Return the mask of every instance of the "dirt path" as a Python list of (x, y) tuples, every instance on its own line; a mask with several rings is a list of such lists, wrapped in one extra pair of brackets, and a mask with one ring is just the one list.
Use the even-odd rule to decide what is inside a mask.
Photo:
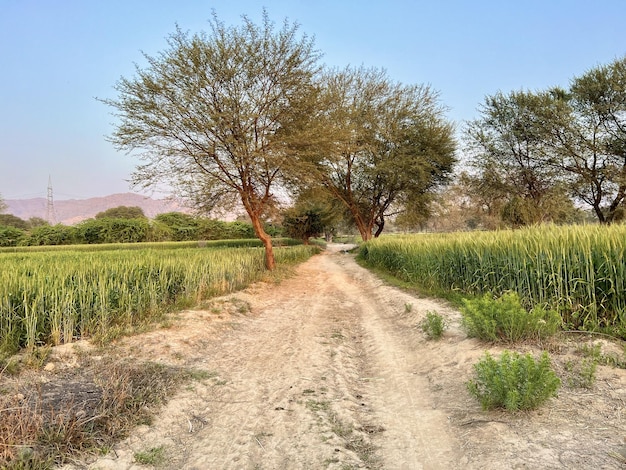
[[(124, 340), (120, 346), (136, 357), (202, 369), (211, 375), (209, 379), (194, 382), (169, 402), (152, 426), (142, 426), (107, 455), (85, 466), (92, 469), (137, 469), (147, 467), (134, 462), (135, 453), (163, 445), (166, 461), (160, 468), (193, 470), (234, 469), (319, 469), (382, 468), (386, 469), (623, 468), (625, 460), (620, 460), (626, 430), (624, 424), (626, 376), (621, 369), (601, 368), (595, 392), (571, 390), (537, 412), (513, 415), (497, 412), (484, 413), (464, 388), (475, 364), (487, 346), (466, 338), (459, 326), (459, 313), (440, 303), (412, 296), (386, 285), (356, 264), (352, 256), (341, 252), (341, 246), (331, 246), (326, 252), (301, 265), (294, 276), (276, 285), (259, 284), (248, 290), (214, 302), (211, 308), (187, 312), (172, 327)], [(436, 311), (447, 318), (450, 326), (441, 342), (428, 341), (417, 325), (428, 311)]]

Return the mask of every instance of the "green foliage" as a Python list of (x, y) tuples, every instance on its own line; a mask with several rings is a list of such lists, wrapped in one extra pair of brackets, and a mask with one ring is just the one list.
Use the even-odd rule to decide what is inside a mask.
[(25, 243), (32, 246), (51, 245), (70, 245), (76, 243), (77, 239), (77, 231), (75, 227), (67, 226), (60, 224), (52, 226), (46, 225), (37, 227), (31, 230), (28, 238)]
[(0, 247), (12, 247), (20, 245), (23, 240), (28, 236), (25, 231), (14, 227), (0, 226)]
[(493, 358), (488, 352), (474, 367), (475, 376), (467, 384), (468, 389), (471, 394), (480, 400), (483, 409), (504, 408), (509, 411), (528, 410), (536, 408), (556, 394), (560, 386), (560, 381), (552, 369), (548, 355), (545, 351), (538, 362), (529, 354), (523, 356), (514, 352), (504, 351), (498, 359)]
[(208, 218), (195, 216), (178, 212), (172, 212), (157, 215), (154, 220), (153, 224), (157, 224), (165, 230), (169, 231), (171, 239), (175, 241), (236, 239), (253, 238), (257, 237), (252, 226), (249, 222), (237, 221), (227, 222)]
[(148, 242), (160, 242), (169, 241), (173, 240), (173, 230), (166, 224), (156, 220), (150, 221), (150, 227), (147, 233), (146, 240)]
[(165, 449), (163, 446), (158, 446), (144, 451), (136, 452), (134, 455), (134, 460), (138, 463), (143, 465), (147, 465), (158, 466), (163, 464), (166, 460)]
[(17, 229), (28, 230), (29, 226), (28, 222), (14, 215), (10, 214), (0, 214), (0, 226), (10, 227), (19, 228)]
[(481, 109), (482, 117), (469, 123), (466, 133), (471, 166), (474, 170), (474, 189), (467, 194), (472, 198), (489, 199), (489, 212), (500, 209), (504, 219), (515, 225), (551, 221), (558, 222), (575, 215), (577, 202), (588, 207), (602, 224), (620, 221), (624, 216), (623, 206), (626, 190), (623, 175), (626, 170), (624, 129), (626, 125), (626, 56), (606, 65), (596, 67), (573, 79), (568, 89), (555, 87), (535, 92), (512, 92), (506, 95), (499, 93), (487, 97)]
[(198, 240), (198, 221), (194, 216), (178, 212), (171, 212), (169, 213), (159, 214), (154, 219), (155, 222), (163, 223), (169, 228), (173, 236), (172, 240), (177, 241)]
[[(170, 185), (181, 198), (203, 213), (230, 207), (236, 199), (245, 209), (259, 238), (264, 241), (267, 268), (271, 270), (275, 264), (270, 236), (263, 229), (263, 217), (277, 206), (276, 187), (291, 180), (300, 159), (295, 157), (303, 145), (315, 145), (316, 136), (309, 125), (320, 115), (316, 96), (319, 89), (316, 78), (322, 66), (317, 62), (321, 55), (315, 48), (312, 39), (299, 33), (297, 24), (284, 21), (278, 30), (264, 10), (261, 24), (257, 25), (244, 15), (241, 26), (227, 26), (214, 15), (209, 21), (210, 31), (192, 34), (178, 28), (167, 40), (168, 47), (157, 55), (146, 58), (147, 67), (136, 67), (132, 77), (120, 79), (115, 87), (119, 97), (102, 101), (115, 109), (119, 122), (110, 139), (119, 150), (142, 149), (142, 161), (132, 176), (132, 183), (148, 187), (163, 183)], [(175, 230), (179, 240), (190, 240), (189, 236)]]
[(322, 148), (315, 149), (310, 177), (323, 186), (338, 199), (342, 201), (364, 240), (377, 236), (383, 231), (386, 217), (391, 211), (396, 212), (398, 208), (423, 208), (434, 190), (447, 181), (455, 163), (455, 142), (453, 128), (446, 120), (436, 93), (427, 86), (405, 85), (391, 81), (384, 70), (347, 67), (342, 70), (329, 72), (323, 78), (322, 100), (327, 104), (327, 110), (316, 117), (317, 134), (328, 136)]
[(283, 220), (283, 227), (289, 237), (295, 238), (303, 240), (307, 245), (309, 238), (321, 235), (324, 231), (324, 227), (322, 219), (322, 211), (320, 208), (310, 207), (306, 208), (298, 207), (293, 207), (285, 212)]
[(127, 219), (123, 218), (115, 219), (106, 217), (98, 219), (90, 219), (83, 222), (76, 226), (76, 238), (79, 243), (95, 244), (110, 243), (136, 243), (148, 240), (149, 224), (146, 218)]
[(146, 217), (143, 211), (144, 210), (137, 206), (120, 206), (112, 208), (103, 211), (96, 214), (95, 219), (111, 218), (112, 219), (138, 219)]
[(598, 362), (592, 358), (585, 358), (580, 362), (568, 361), (565, 363), (566, 383), (571, 388), (585, 388), (587, 389), (592, 387), (595, 381)]
[(426, 315), (420, 326), (429, 339), (437, 340), (441, 338), (447, 326), (445, 319), (441, 315), (436, 312), (432, 312), (428, 311)]
[(507, 341), (514, 342), (523, 340), (544, 338), (557, 332), (561, 319), (557, 312), (536, 306), (528, 312), (521, 304), (519, 294), (509, 291), (496, 300), (490, 293), (474, 299), (464, 299), (461, 311), (463, 318), (463, 324), (467, 331), (469, 336), (489, 341)]

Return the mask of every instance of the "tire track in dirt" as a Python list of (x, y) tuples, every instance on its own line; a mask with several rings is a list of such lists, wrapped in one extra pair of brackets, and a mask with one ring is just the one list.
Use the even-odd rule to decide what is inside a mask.
[[(454, 438), (445, 413), (434, 406), (428, 380), (416, 371), (424, 359), (424, 351), (410, 340), (416, 336), (416, 330), (398, 329), (393, 319), (399, 315), (408, 303), (413, 303), (417, 301), (414, 297), (403, 294), (397, 290), (385, 287), (379, 279), (358, 267), (351, 259), (344, 259), (338, 264), (332, 263), (342, 268), (336, 273), (335, 283), (342, 286), (337, 295), (353, 301), (366, 339), (366, 353), (371, 377), (363, 379), (370, 383), (369, 391), (377, 419), (385, 431), (380, 443), (385, 468), (414, 470), (423, 469), (445, 469), (456, 468), (459, 462), (458, 443)], [(326, 259), (324, 268), (327, 273), (338, 271), (330, 265), (330, 260)], [(428, 307), (436, 304), (426, 301)]]

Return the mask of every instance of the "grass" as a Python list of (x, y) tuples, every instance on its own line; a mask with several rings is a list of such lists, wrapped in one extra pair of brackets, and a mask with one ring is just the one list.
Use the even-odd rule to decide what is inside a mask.
[(529, 309), (536, 305), (559, 312), (566, 328), (593, 331), (608, 331), (614, 335), (626, 338), (626, 224), (615, 224), (607, 227), (598, 225), (561, 227), (542, 226), (510, 231), (384, 236), (361, 245), (360, 256), (368, 266), (380, 269), (421, 291), (455, 297), (459, 295), (474, 297), (490, 293), (497, 297), (507, 292), (516, 292)]
[(420, 325), (423, 331), (429, 339), (438, 340), (442, 337), (444, 332), (447, 328), (447, 324), (445, 320), (441, 315), (436, 312), (429, 311), (424, 319)]
[[(171, 244), (164, 244), (158, 248), (94, 251), (60, 250), (41, 252), (0, 254), (0, 370), (3, 359), (23, 348), (31, 350), (40, 345), (56, 345), (88, 337), (104, 343), (149, 324), (162, 320), (165, 313), (190, 307), (209, 298), (238, 290), (267, 276), (264, 264), (264, 251), (260, 248), (220, 248), (204, 249), (184, 247), (168, 248)], [(318, 251), (315, 247), (296, 246), (275, 249), (278, 266), (288, 266), (301, 262)], [(249, 307), (242, 301), (238, 306), (240, 313), (246, 313)]]
[[(200, 371), (171, 367), (151, 362), (136, 364), (123, 360), (106, 359), (94, 360), (84, 355), (77, 372), (54, 375), (45, 384), (21, 383), (18, 390), (0, 390), (0, 469), (36, 468), (47, 469), (67, 462), (71, 458), (87, 453), (100, 453), (109, 449), (113, 443), (126, 436), (130, 429), (139, 424), (150, 424), (154, 414), (182, 384), (191, 380), (201, 380), (212, 375)], [(142, 458), (157, 460), (161, 452), (153, 449)]]
[(166, 462), (166, 458), (165, 449), (163, 446), (157, 446), (149, 449), (145, 451), (138, 452), (134, 454), (134, 460), (138, 463), (144, 465), (160, 466)]

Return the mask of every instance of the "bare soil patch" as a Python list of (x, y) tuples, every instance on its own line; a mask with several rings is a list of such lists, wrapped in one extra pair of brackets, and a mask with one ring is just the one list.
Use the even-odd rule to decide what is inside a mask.
[[(454, 469), (618, 469), (626, 466), (626, 369), (598, 365), (597, 378), (591, 388), (569, 387), (567, 383), (570, 366), (583, 360), (581, 344), (599, 344), (605, 354), (624, 355), (619, 343), (581, 335), (567, 335), (545, 344), (564, 383), (558, 396), (536, 411), (520, 413), (483, 411), (464, 385), (473, 375), (473, 366), (487, 349), (496, 355), (500, 349), (467, 337), (460, 327), (460, 313), (441, 301), (418, 297), (388, 285), (356, 263), (341, 245), (334, 245), (297, 268), (295, 275), (277, 284), (258, 283), (245, 291), (215, 300), (203, 308), (182, 312), (168, 327), (121, 340), (106, 351), (110, 354), (205, 372), (202, 379), (190, 381), (162, 408), (153, 423), (140, 426), (104, 456), (85, 458), (63, 469), (136, 469), (149, 467), (180, 469)], [(430, 310), (445, 316), (449, 326), (440, 341), (428, 340), (418, 325)], [(72, 363), (72, 348), (67, 346), (52, 356), (56, 369), (43, 373), (50, 382)], [(160, 448), (160, 459), (150, 464), (138, 462), (137, 455)], [(539, 352), (538, 345), (516, 345), (519, 352)], [(86, 385), (80, 393), (91, 393)]]

